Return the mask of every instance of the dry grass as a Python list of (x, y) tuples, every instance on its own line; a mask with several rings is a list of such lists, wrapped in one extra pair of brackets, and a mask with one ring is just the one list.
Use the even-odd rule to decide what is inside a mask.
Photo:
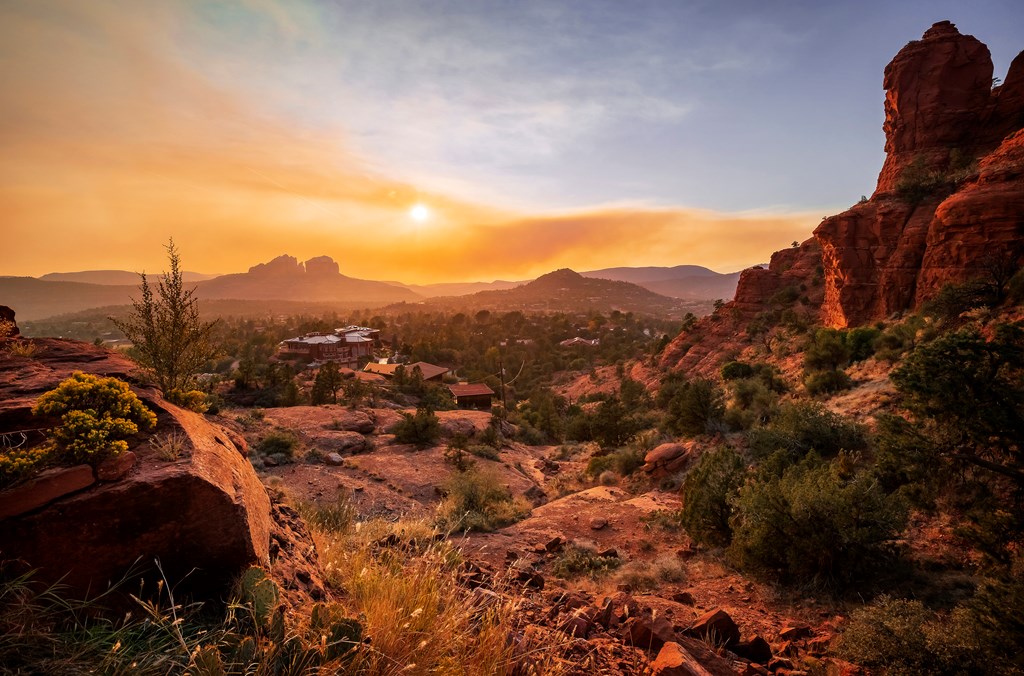
[(156, 453), (157, 458), (166, 462), (172, 462), (178, 460), (181, 456), (186, 447), (186, 440), (182, 435), (175, 431), (160, 437), (154, 437), (150, 439), (149, 443)]
[(29, 358), (35, 355), (40, 347), (30, 340), (13, 340), (8, 343), (7, 349), (8, 353), (14, 356)]

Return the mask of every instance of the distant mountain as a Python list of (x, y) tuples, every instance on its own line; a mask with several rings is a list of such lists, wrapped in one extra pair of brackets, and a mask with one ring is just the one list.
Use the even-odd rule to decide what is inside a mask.
[(680, 265), (672, 267), (644, 267), (634, 268), (626, 267), (610, 268), (580, 273), (585, 277), (608, 279), (634, 283), (656, 293), (675, 298), (695, 300), (721, 299), (729, 300), (734, 297), (740, 274), (739, 272), (725, 274), (716, 272), (702, 266), (688, 265)]
[(425, 285), (413, 285), (390, 281), (386, 283), (409, 289), (423, 297), (430, 298), (441, 296), (462, 296), (486, 290), (502, 290), (514, 288), (527, 282), (525, 281), (514, 281), (496, 280), (491, 282), (438, 283)]
[[(421, 296), (408, 289), (381, 282), (356, 279), (340, 274), (338, 264), (325, 255), (300, 263), (296, 258), (285, 255), (266, 263), (254, 266), (246, 273), (224, 275), (194, 284), (196, 298), (204, 300), (273, 301), (288, 301), (309, 304), (330, 304), (334, 307), (351, 309), (422, 300)], [(21, 277), (0, 277), (0, 303), (12, 307), (20, 320), (34, 320), (101, 307), (130, 304), (132, 297), (138, 297), (138, 275), (124, 273), (132, 276), (131, 284), (119, 285)], [(73, 273), (109, 280), (117, 279), (120, 271), (95, 271), (95, 273)]]
[[(92, 271), (68, 272), (55, 272), (42, 275), (39, 279), (45, 281), (53, 281), (76, 282), (103, 285), (125, 286), (126, 285), (137, 286), (140, 281), (139, 273), (120, 270), (94, 270)], [(183, 280), (187, 283), (194, 283), (211, 279), (218, 277), (218, 274), (208, 274), (186, 271), (182, 271)], [(159, 274), (149, 275), (149, 279), (154, 280), (163, 276)]]
[(483, 291), (464, 296), (431, 298), (419, 304), (426, 309), (476, 311), (480, 310), (538, 312), (584, 312), (592, 310), (607, 312), (614, 310), (670, 317), (680, 317), (695, 308), (684, 301), (660, 295), (635, 284), (621, 281), (585, 277), (569, 269), (561, 269), (511, 289)]
[(246, 273), (228, 274), (200, 283), (196, 287), (196, 297), (203, 299), (233, 299), (284, 300), (310, 302), (340, 302), (351, 305), (365, 306), (420, 300), (421, 296), (409, 289), (382, 282), (357, 279), (341, 275), (338, 263), (326, 255), (300, 263), (294, 256), (282, 255), (269, 262), (253, 266)]

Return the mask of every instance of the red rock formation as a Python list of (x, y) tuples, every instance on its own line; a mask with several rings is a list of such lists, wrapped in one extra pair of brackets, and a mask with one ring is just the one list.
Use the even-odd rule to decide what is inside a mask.
[[(987, 48), (973, 37), (961, 35), (950, 22), (934, 24), (919, 41), (909, 42), (886, 68), (884, 83), (886, 91), (886, 158), (872, 199), (822, 222), (814, 232), (822, 247), (826, 286), (822, 317), (825, 324), (836, 327), (861, 324), (909, 309), (934, 296), (943, 285), (985, 275), (985, 260), (995, 252), (1020, 261), (1024, 253), (1021, 229), (1021, 202), (1024, 192), (1020, 177), (1022, 164), (1021, 140), (1006, 137), (1024, 126), (1024, 52), (1014, 60), (1004, 84), (992, 89), (992, 62)], [(936, 180), (936, 189), (918, 202), (898, 193), (902, 181), (905, 186), (911, 173)], [(972, 176), (963, 166), (980, 157), (980, 173)]]
[[(18, 559), (39, 570), (38, 578), (51, 582), (59, 580), (75, 594), (97, 594), (131, 570), (140, 574), (152, 571), (153, 560), (158, 558), (168, 579), (180, 589), (220, 595), (225, 585), (241, 568), (254, 563), (269, 564), (270, 501), (252, 468), (222, 429), (198, 414), (178, 408), (162, 399), (154, 390), (135, 385), (132, 389), (158, 416), (157, 436), (176, 432), (186, 448), (178, 461), (168, 462), (157, 459), (157, 452), (142, 437), (131, 444), (138, 461), (127, 475), (116, 481), (95, 483), (33, 511), (0, 520), (0, 559)], [(133, 364), (121, 356), (85, 343), (36, 338), (37, 352), (31, 359), (0, 356), (0, 432), (41, 427), (29, 411), (35, 399), (77, 370), (132, 380)], [(29, 432), (32, 442), (39, 442), (39, 433)]]
[[(699, 320), (693, 328), (680, 334), (665, 349), (660, 360), (660, 366), (708, 377), (717, 374), (723, 355), (728, 352), (737, 351), (750, 344), (754, 337), (752, 327), (762, 314), (771, 315), (789, 310), (806, 319), (816, 320), (824, 289), (821, 278), (821, 248), (813, 238), (798, 246), (773, 253), (768, 269), (756, 267), (742, 271), (735, 299), (710, 315)], [(803, 300), (778, 298), (788, 292)]]

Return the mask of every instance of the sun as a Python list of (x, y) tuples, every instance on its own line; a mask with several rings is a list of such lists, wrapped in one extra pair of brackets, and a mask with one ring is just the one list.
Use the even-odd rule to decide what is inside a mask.
[(417, 203), (411, 207), (408, 213), (410, 218), (418, 223), (426, 222), (431, 217), (431, 210), (425, 204)]

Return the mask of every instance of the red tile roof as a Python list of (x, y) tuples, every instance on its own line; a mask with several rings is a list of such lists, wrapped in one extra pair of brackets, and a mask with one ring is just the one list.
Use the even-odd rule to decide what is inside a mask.
[(463, 384), (449, 385), (448, 388), (454, 397), (471, 396), (492, 396), (495, 394), (493, 390), (485, 384)]

